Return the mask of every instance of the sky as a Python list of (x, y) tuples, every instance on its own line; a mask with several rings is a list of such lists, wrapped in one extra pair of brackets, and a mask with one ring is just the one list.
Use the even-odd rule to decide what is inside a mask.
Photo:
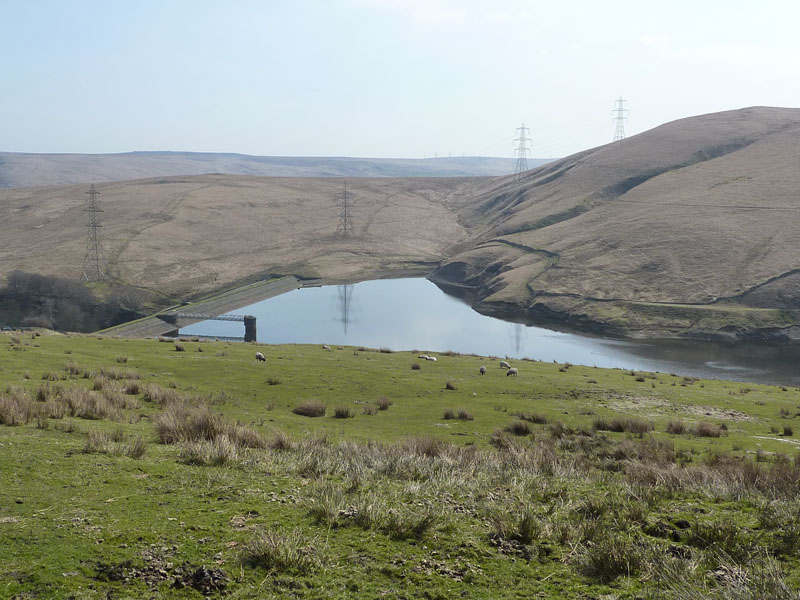
[(617, 98), (625, 99), (627, 137), (676, 119), (754, 105), (800, 107), (800, 1), (785, 0), (501, 0), (0, 0), (0, 151), (44, 153), (108, 153), (155, 150), (225, 152), (273, 156), (335, 156), (424, 158), (463, 155), (513, 157), (519, 126), (530, 127), (530, 157), (557, 158), (612, 141), (615, 128), (613, 112)]

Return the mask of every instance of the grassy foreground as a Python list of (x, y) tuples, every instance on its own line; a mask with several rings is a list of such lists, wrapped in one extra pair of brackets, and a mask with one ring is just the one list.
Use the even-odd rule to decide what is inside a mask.
[[(497, 359), (437, 354), (437, 362), (417, 359), (417, 353), (215, 342), (137, 340), (27, 333), (0, 337), (0, 598), (533, 598), (796, 598), (800, 577), (800, 468), (794, 429), (800, 409), (800, 390), (518, 360), (519, 377), (508, 377)], [(266, 354), (266, 364), (254, 360), (256, 350)]]

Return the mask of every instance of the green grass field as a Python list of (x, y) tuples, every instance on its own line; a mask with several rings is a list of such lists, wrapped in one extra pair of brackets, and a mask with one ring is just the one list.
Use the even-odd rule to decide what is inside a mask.
[[(0, 598), (585, 598), (796, 598), (800, 577), (800, 463), (798, 456), (800, 390), (532, 361), (514, 361), (519, 377), (507, 377), (497, 358), (436, 354), (437, 362), (422, 361), (415, 353), (332, 347), (118, 339), (41, 333), (0, 334)], [(266, 364), (254, 360), (256, 350), (267, 354)]]

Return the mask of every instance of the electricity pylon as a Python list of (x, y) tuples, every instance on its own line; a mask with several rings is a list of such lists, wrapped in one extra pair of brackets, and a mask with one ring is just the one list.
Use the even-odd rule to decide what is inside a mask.
[(520, 143), (515, 149), (515, 154), (518, 156), (515, 167), (515, 179), (520, 180), (524, 172), (528, 170), (527, 161), (527, 157), (530, 150), (528, 143), (532, 141), (526, 136), (526, 131), (528, 132), (531, 130), (525, 126), (523, 122), (521, 127), (515, 131), (520, 132), (519, 137), (513, 140)]
[(343, 191), (338, 194), (340, 210), (339, 218), (339, 222), (337, 227), (336, 236), (348, 237), (353, 230), (352, 217), (352, 204), (347, 192), (346, 181), (344, 183)]
[(103, 261), (103, 256), (102, 247), (99, 240), (98, 233), (101, 226), (99, 213), (104, 212), (99, 207), (98, 194), (93, 183), (87, 193), (89, 197), (88, 207), (83, 210), (88, 213), (88, 223), (87, 221), (88, 234), (87, 243), (82, 272), (82, 279), (87, 282), (96, 281), (101, 281), (104, 277), (104, 270), (106, 269), (101, 270), (101, 264)]
[(613, 141), (618, 141), (625, 138), (625, 132), (624, 123), (627, 118), (624, 113), (630, 112), (624, 106), (625, 100), (621, 97), (615, 101), (616, 108), (611, 111), (615, 114), (614, 120), (615, 122), (615, 131)]

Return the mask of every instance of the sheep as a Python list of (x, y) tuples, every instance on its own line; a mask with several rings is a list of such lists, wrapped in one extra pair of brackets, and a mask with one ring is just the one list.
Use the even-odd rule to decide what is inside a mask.
[(433, 356), (429, 356), (428, 355), (427, 360), (430, 361), (436, 362), (437, 360), (437, 358)]
[(479, 369), (480, 375), (484, 375), (485, 374), (487, 370), (485, 366), (481, 366)]
[(518, 369), (516, 368), (509, 368), (506, 374), (506, 376), (517, 376), (518, 374)]
[(419, 359), (429, 360), (429, 358), (428, 356), (423, 354), (424, 355), (419, 355), (418, 358)]
[(509, 369), (511, 368), (509, 363), (505, 361), (501, 361), (500, 363), (500, 367), (502, 368)]
[(329, 345), (325, 344), (323, 344), (322, 347), (323, 350), (331, 350), (331, 347)]
[(260, 362), (266, 362), (266, 360), (265, 355), (261, 352), (256, 352), (255, 355), (256, 360)]

